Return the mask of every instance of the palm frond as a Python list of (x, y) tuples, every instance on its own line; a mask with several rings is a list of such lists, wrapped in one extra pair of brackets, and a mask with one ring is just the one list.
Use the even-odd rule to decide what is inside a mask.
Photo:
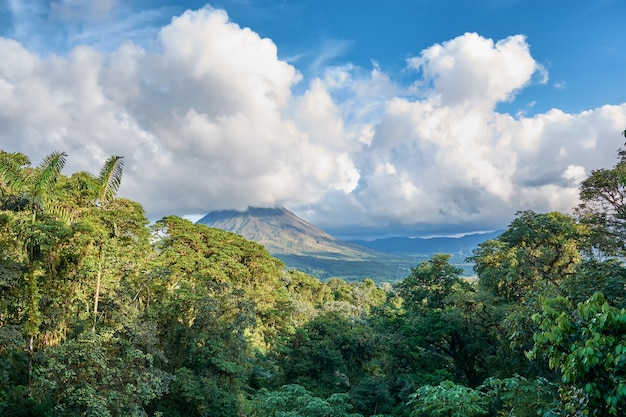
[(19, 152), (11, 153), (4, 151), (0, 151), (0, 165), (4, 166), (8, 165), (14, 169), (18, 169), (30, 165), (30, 159), (24, 154)]
[(27, 181), (24, 174), (24, 169), (30, 165), (30, 160), (24, 153), (9, 153), (4, 151), (0, 151), (0, 188), (4, 193), (8, 188), (18, 192), (24, 188)]
[(124, 162), (122, 156), (111, 156), (104, 164), (100, 172), (99, 178), (101, 186), (99, 197), (100, 203), (114, 199), (121, 183)]
[(78, 211), (67, 205), (58, 202), (54, 202), (47, 205), (47, 211), (53, 216), (69, 225), (70, 224), (75, 222), (79, 215)]
[(63, 168), (64, 167), (67, 155), (65, 152), (55, 151), (45, 157), (37, 168), (33, 183), (33, 195), (36, 197), (43, 198), (42, 194), (51, 189), (56, 183)]

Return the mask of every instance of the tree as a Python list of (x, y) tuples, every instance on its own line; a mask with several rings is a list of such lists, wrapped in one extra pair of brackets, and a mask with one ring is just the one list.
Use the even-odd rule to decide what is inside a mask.
[(576, 272), (562, 281), (559, 290), (559, 295), (564, 296), (574, 303), (583, 302), (591, 297), (597, 292), (601, 292), (609, 304), (620, 309), (626, 307), (626, 267), (617, 259), (609, 259), (601, 262), (594, 259), (588, 259), (577, 265)]
[(549, 298), (544, 301), (542, 312), (536, 314), (532, 317), (539, 325), (539, 330), (534, 337), (534, 347), (528, 354), (529, 359), (534, 359), (541, 355), (545, 355), (551, 368), (559, 370), (562, 378), (561, 398), (565, 411), (572, 416), (618, 416), (626, 413), (626, 308), (617, 308), (609, 304), (601, 293), (596, 293), (587, 300), (574, 307), (570, 300), (564, 297)]
[(53, 191), (66, 161), (67, 153), (56, 151), (46, 156), (36, 168), (29, 168), (30, 161), (24, 154), (18, 153), (11, 154), (1, 151), (0, 156), (1, 163), (0, 168), (0, 183), (3, 189), (4, 199), (2, 206), (5, 210), (18, 211), (27, 211), (32, 217), (32, 222), (35, 223), (38, 215), (42, 215), (46, 212), (54, 212), (59, 213), (63, 211), (56, 204)]
[(155, 366), (155, 355), (160, 354), (154, 351), (150, 341), (145, 338), (146, 334), (139, 333), (135, 335), (126, 333), (131, 327), (118, 332), (88, 332), (47, 351), (45, 364), (41, 368), (36, 389), (37, 396), (53, 398), (54, 409), (58, 415), (71, 416), (145, 416), (145, 406), (152, 400), (162, 396), (167, 390), (172, 376)]
[[(74, 234), (70, 243), (74, 251), (79, 252), (74, 256), (78, 261), (76, 267), (66, 273), (67, 277), (74, 282), (73, 293), (76, 299), (81, 298), (80, 305), (75, 305), (75, 316), (86, 322), (90, 321), (90, 328), (95, 332), (97, 323), (114, 323), (113, 315), (123, 316), (120, 308), (123, 303), (118, 303), (120, 287), (124, 285), (141, 287), (144, 276), (145, 264), (151, 252), (148, 224), (143, 208), (137, 203), (127, 199), (115, 197), (121, 181), (123, 159), (119, 156), (112, 156), (104, 164), (98, 177), (86, 172), (75, 173), (69, 178), (62, 178), (59, 182), (59, 198), (71, 205), (71, 209), (75, 214), (75, 219), (73, 224)], [(144, 290), (134, 298), (139, 303), (143, 300)]]
[(245, 394), (250, 390), (249, 383), (256, 370), (264, 371), (252, 353), (264, 353), (282, 341), (285, 328), (293, 328), (287, 321), (290, 310), (288, 294), (282, 285), (283, 264), (272, 256), (260, 245), (235, 234), (192, 223), (175, 216), (168, 216), (154, 224), (156, 258), (153, 258), (150, 289), (152, 296), (161, 302), (151, 305), (149, 315), (157, 320), (159, 337), (167, 358), (167, 368), (175, 377), (170, 394), (152, 406), (167, 415), (187, 415), (238, 416), (243, 412)]
[(283, 386), (279, 391), (270, 391), (263, 388), (253, 400), (250, 412), (250, 417), (297, 417), (301, 416), (314, 417), (364, 417), (360, 414), (352, 412), (353, 408), (349, 401), (349, 396), (345, 394), (332, 394), (326, 399), (318, 397), (300, 385), (291, 384)]
[(410, 404), (414, 407), (410, 417), (479, 417), (488, 415), (488, 407), (487, 400), (482, 396), (480, 391), (461, 385), (456, 384), (450, 381), (444, 381), (436, 386), (427, 385), (420, 388), (412, 395)]
[(518, 375), (502, 378), (488, 377), (478, 389), (489, 404), (489, 415), (501, 417), (534, 417), (540, 415), (544, 417), (559, 417), (559, 407), (556, 389), (556, 384), (552, 383), (543, 377), (538, 377), (533, 381)]
[(281, 280), (289, 295), (291, 310), (290, 318), (291, 322), (298, 326), (302, 325), (309, 321), (319, 314), (325, 304), (334, 299), (334, 294), (330, 287), (316, 278), (294, 269), (286, 271), (282, 276)]
[(540, 415), (547, 417), (555, 417), (559, 415), (554, 411), (555, 405), (554, 386), (542, 378), (532, 381), (519, 376), (515, 376), (502, 379), (491, 377), (486, 379), (483, 384), (474, 389), (445, 380), (438, 385), (426, 385), (418, 389), (410, 398), (409, 404), (413, 409), (411, 417), (431, 416), (452, 417), (486, 416), (503, 417), (530, 417)]
[(534, 290), (542, 291), (545, 286), (556, 287), (561, 280), (574, 272), (575, 266), (581, 260), (579, 242), (582, 231), (573, 218), (558, 212), (539, 214), (529, 211), (517, 212), (517, 217), (502, 235), (495, 239), (481, 243), (468, 260), (474, 263), (474, 268), (479, 277), (479, 285), (506, 301), (520, 301), (533, 295)]
[(69, 237), (69, 230), (65, 222), (72, 216), (55, 197), (55, 186), (59, 178), (67, 156), (64, 152), (57, 152), (47, 155), (36, 168), (29, 168), (30, 161), (22, 154), (9, 154), (5, 152), (0, 152), (0, 159), (3, 163), (0, 167), (0, 181), (3, 193), (2, 209), (15, 213), (6, 215), (13, 223), (13, 227), (17, 229), (16, 237), (22, 248), (21, 260), (26, 264), (22, 284), (26, 287), (27, 301), (24, 308), (25, 315), (24, 331), (28, 338), (29, 367), (28, 367), (29, 383), (32, 382), (33, 364), (33, 357), (35, 349), (35, 339), (38, 335), (42, 321), (40, 307), (41, 296), (40, 291), (40, 281), (46, 270), (46, 263), (54, 258), (48, 255), (54, 251), (60, 240)]
[(416, 267), (411, 269), (411, 274), (401, 282), (395, 285), (395, 288), (403, 299), (405, 304), (408, 309), (420, 310), (424, 308), (429, 309), (443, 308), (445, 299), (453, 293), (455, 287), (463, 286), (465, 284), (461, 280), (462, 269), (448, 264), (452, 255), (446, 254), (436, 254), (428, 261), (421, 263)]
[[(17, 415), (51, 415), (58, 412), (66, 415), (99, 414), (129, 415), (143, 413), (142, 407), (167, 390), (170, 376), (152, 364), (154, 360), (165, 361), (156, 348), (153, 327), (141, 317), (145, 278), (145, 260), (150, 252), (148, 222), (140, 205), (129, 200), (113, 198), (121, 173), (120, 157), (110, 158), (98, 179), (87, 173), (78, 173), (69, 178), (61, 174), (66, 155), (62, 152), (54, 152), (33, 168), (25, 155), (0, 152), (0, 414), (15, 413), (18, 407)], [(91, 331), (94, 301), (96, 311), (103, 311), (102, 320), (107, 326), (99, 332)], [(105, 288), (95, 283), (101, 276), (115, 283)]]
[[(107, 209), (110, 203), (115, 197), (121, 182), (123, 167), (123, 161), (121, 156), (111, 156), (105, 163), (101, 169), (98, 181), (99, 184), (98, 197), (94, 204), (103, 209)], [(104, 255), (103, 247), (105, 239), (105, 236), (100, 235), (97, 242), (98, 258), (98, 267), (94, 297), (93, 320), (93, 329), (95, 329), (97, 319), (99, 298), (101, 281), (103, 269)], [(117, 225), (114, 220), (109, 226), (108, 238), (115, 238), (117, 233)]]
[(618, 163), (609, 169), (599, 169), (593, 170), (590, 176), (581, 183), (579, 195), (581, 202), (576, 211), (579, 221), (589, 229), (588, 238), (586, 242), (586, 248), (588, 256), (595, 256), (601, 260), (605, 257), (624, 257), (626, 250), (625, 242), (626, 236), (626, 150), (618, 149)]
[[(415, 360), (433, 365), (441, 372), (446, 371), (445, 378), (456, 378), (476, 388), (486, 376), (486, 365), (495, 348), (494, 333), (498, 324), (491, 307), (478, 297), (474, 286), (461, 278), (462, 270), (449, 264), (450, 255), (437, 254), (429, 261), (422, 263), (412, 270), (411, 275), (394, 287), (402, 299), (405, 312), (405, 323), (400, 329), (408, 349), (420, 352)], [(428, 373), (433, 374), (435, 370), (429, 368)]]
[(306, 387), (319, 396), (325, 397), (337, 392), (347, 392), (355, 381), (351, 377), (360, 372), (363, 363), (368, 361), (373, 352), (368, 345), (364, 343), (368, 339), (361, 339), (363, 327), (353, 323), (339, 312), (326, 312), (318, 316), (298, 329), (280, 355), (280, 364), (284, 374), (283, 379), (286, 383), (295, 383)]
[(154, 232), (158, 239), (155, 243), (155, 248), (159, 255), (155, 260), (155, 269), (160, 270), (161, 276), (159, 291), (173, 291), (182, 281), (194, 286), (201, 286), (213, 296), (222, 284), (240, 292), (244, 298), (254, 304), (255, 324), (248, 329), (256, 347), (267, 348), (272, 342), (272, 338), (279, 333), (283, 326), (289, 326), (287, 315), (290, 311), (289, 296), (281, 281), (284, 265), (280, 260), (271, 256), (263, 246), (235, 234), (193, 223), (175, 216), (167, 216), (155, 224)]

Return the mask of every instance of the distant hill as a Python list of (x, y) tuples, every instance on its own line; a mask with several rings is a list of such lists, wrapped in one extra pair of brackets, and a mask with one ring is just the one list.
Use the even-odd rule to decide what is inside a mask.
[(470, 256), (474, 248), (484, 241), (498, 237), (504, 231), (494, 231), (496, 232), (471, 234), (456, 238), (451, 237), (418, 238), (398, 237), (394, 237), (378, 239), (370, 241), (360, 240), (352, 240), (351, 243), (370, 248), (379, 251), (396, 254), (407, 255), (445, 253), (456, 254)]
[(406, 277), (410, 272), (410, 268), (415, 265), (415, 259), (408, 257), (379, 252), (373, 249), (342, 241), (306, 222), (285, 208), (250, 208), (245, 211), (228, 210), (211, 212), (196, 222), (235, 233), (262, 244), (274, 256), (282, 260), (288, 267), (297, 269), (322, 279), (338, 277), (351, 281), (371, 278), (376, 281), (395, 281)]
[(398, 237), (394, 237), (378, 239), (370, 241), (358, 240), (354, 240), (349, 242), (358, 245), (382, 252), (398, 256), (406, 256), (426, 259), (430, 259), (434, 254), (441, 253), (451, 254), (450, 263), (463, 269), (465, 275), (470, 276), (474, 274), (473, 268), (473, 264), (466, 262), (466, 259), (473, 254), (474, 249), (481, 243), (499, 236), (504, 231), (500, 230), (492, 232), (471, 234), (456, 238), (451, 237), (418, 238)]

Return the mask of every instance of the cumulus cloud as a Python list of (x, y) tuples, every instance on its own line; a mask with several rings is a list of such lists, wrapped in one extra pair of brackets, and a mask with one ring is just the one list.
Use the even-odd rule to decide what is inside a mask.
[[(626, 104), (598, 108), (572, 115), (556, 109), (530, 117), (495, 112), (496, 104), (511, 100), (526, 86), (547, 81), (545, 70), (533, 59), (524, 37), (517, 35), (496, 41), (469, 33), (430, 47), (406, 63), (416, 80), (409, 88), (396, 84), (374, 61), (370, 70), (348, 65), (326, 68), (315, 79), (305, 79), (295, 66), (279, 58), (276, 44), (231, 21), (224, 11), (208, 8), (183, 13), (161, 29), (152, 49), (129, 42), (111, 52), (82, 44), (67, 54), (40, 56), (16, 40), (0, 37), (0, 148), (27, 153), (36, 164), (44, 155), (56, 149), (69, 152), (68, 172), (87, 170), (96, 173), (108, 155), (125, 155), (126, 165), (120, 194), (142, 202), (152, 219), (168, 214), (201, 215), (211, 210), (286, 205), (321, 227), (347, 235), (347, 229), (360, 228), (370, 233), (416, 234), (445, 229), (458, 232), (504, 227), (518, 209), (569, 211), (576, 204), (578, 183), (594, 168), (611, 165), (618, 144), (613, 139), (626, 125)], [(56, 1), (67, 13), (88, 3), (76, 0)]]
[(59, 148), (70, 151), (70, 169), (91, 169), (111, 154), (125, 155), (127, 159), (125, 176), (121, 192), (143, 202), (152, 214), (201, 213), (212, 209), (314, 203), (328, 188), (350, 192), (360, 178), (349, 155), (353, 148), (333, 101), (319, 82), (313, 82), (304, 95), (293, 98), (290, 88), (302, 78), (295, 68), (277, 58), (277, 49), (273, 42), (231, 22), (224, 11), (207, 8), (177, 17), (159, 33), (161, 50), (149, 52), (130, 43), (108, 55), (86, 46), (76, 48), (66, 57), (40, 58), (13, 40), (0, 40), (0, 55), (11, 56), (0, 64), (0, 99), (3, 103), (0, 115), (5, 122), (0, 128), (3, 147), (22, 151), (38, 159), (47, 151)]
[[(362, 185), (351, 194), (349, 216), (332, 218), (330, 227), (347, 235), (353, 232), (345, 225), (350, 222), (372, 228), (386, 226), (389, 234), (418, 234), (431, 230), (433, 225), (458, 231), (487, 230), (505, 226), (517, 210), (531, 209), (542, 212), (555, 210), (569, 212), (577, 203), (579, 185), (592, 169), (612, 165), (619, 142), (615, 139), (622, 126), (626, 125), (626, 105), (606, 106), (576, 114), (568, 114), (557, 109), (530, 117), (519, 114), (515, 117), (493, 111), (497, 103), (513, 99), (516, 93), (532, 82), (544, 83), (547, 79), (544, 69), (534, 61), (523, 36), (515, 36), (495, 42), (475, 34), (466, 34), (457, 38), (431, 47), (409, 61), (409, 67), (420, 70), (421, 77), (412, 87), (413, 96), (387, 99), (380, 121), (374, 125), (371, 144), (356, 156)], [(326, 215), (323, 211), (314, 221), (323, 222)], [(334, 195), (325, 200), (326, 207), (331, 206), (330, 198), (337, 199)]]
[(528, 84), (532, 75), (538, 72), (542, 74), (541, 79), (543, 83), (547, 82), (547, 73), (532, 57), (524, 36), (516, 35), (496, 42), (482, 37), (474, 32), (466, 34), (441, 44), (436, 44), (425, 50), (418, 56), (408, 60), (409, 67), (422, 72), (422, 82), (433, 87), (426, 92), (430, 100), (444, 106), (451, 106), (467, 104), (482, 104), (492, 107), (499, 102), (511, 100), (516, 92)]

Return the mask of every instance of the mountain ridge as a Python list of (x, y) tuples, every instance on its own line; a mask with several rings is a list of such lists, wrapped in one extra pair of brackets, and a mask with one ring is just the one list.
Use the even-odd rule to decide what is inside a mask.
[(366, 247), (358, 248), (355, 244), (342, 241), (303, 220), (285, 208), (262, 208), (250, 207), (246, 211), (226, 210), (209, 213), (196, 222), (203, 224), (236, 233), (263, 244), (270, 253), (275, 254), (301, 255), (314, 253), (327, 255), (322, 257), (335, 256), (342, 259), (366, 259), (372, 257), (372, 249)]
[(371, 241), (357, 240), (343, 241), (306, 222), (285, 208), (266, 208), (250, 207), (244, 211), (230, 210), (212, 211), (196, 222), (202, 224), (238, 234), (263, 245), (271, 255), (281, 259), (288, 268), (296, 269), (321, 279), (336, 277), (351, 281), (360, 281), (366, 278), (370, 278), (377, 282), (402, 280), (409, 275), (412, 267), (429, 259), (434, 253), (448, 253), (452, 255), (451, 262), (462, 267), (467, 275), (472, 275), (472, 266), (465, 263), (465, 259), (479, 243), (495, 236), (495, 234), (469, 235), (459, 238), (384, 238)]
[(468, 248), (474, 248), (484, 241), (495, 238), (503, 232), (502, 230), (497, 230), (492, 232), (473, 233), (458, 237), (434, 237), (430, 238), (414, 237), (415, 238), (398, 236), (369, 240), (349, 240), (348, 242), (380, 251), (405, 255), (424, 254), (447, 253), (464, 253), (468, 252)]

